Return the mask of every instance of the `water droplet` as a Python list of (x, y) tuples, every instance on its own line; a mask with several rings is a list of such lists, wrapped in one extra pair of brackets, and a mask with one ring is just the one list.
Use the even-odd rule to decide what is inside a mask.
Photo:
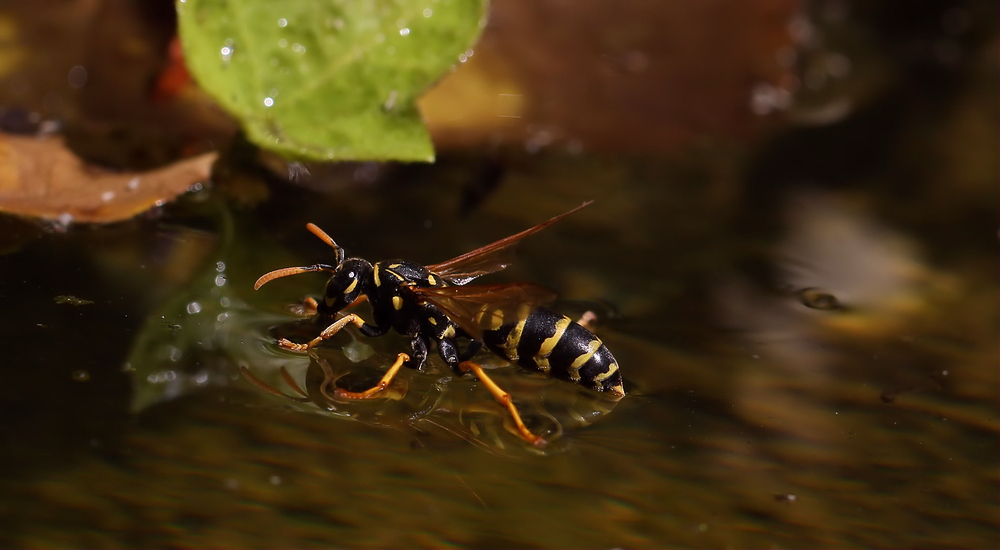
[(231, 59), (234, 50), (231, 46), (227, 45), (221, 48), (220, 52), (223, 63), (228, 63)]
[(217, 321), (222, 322), (226, 321), (227, 320), (229, 316), (229, 312), (223, 312), (217, 315)]
[(292, 50), (295, 52), (300, 53), (305, 53), (306, 49), (305, 47), (300, 44), (296, 43), (295, 42), (292, 46)]
[(278, 26), (283, 28), (286, 27), (288, 23), (286, 19), (284, 18), (282, 18), (278, 20)]
[(196, 314), (198, 313), (203, 309), (199, 302), (192, 302), (187, 305), (186, 309), (189, 314)]
[(433, 14), (433, 10), (429, 8), (427, 8), (423, 10), (423, 16), (426, 18), (430, 18)]
[(64, 212), (57, 217), (56, 223), (59, 229), (65, 230), (74, 220), (74, 216), (68, 212)]
[(127, 187), (128, 189), (133, 191), (137, 189), (139, 186), (140, 182), (140, 178), (138, 177), (134, 177), (128, 182)]
[(265, 107), (269, 107), (273, 106), (274, 102), (273, 98), (269, 97), (266, 97), (263, 101), (263, 103)]
[(271, 477), (270, 475), (269, 481), (271, 484), (276, 486), (281, 484), (282, 482), (282, 478), (276, 475), (272, 475)]
[(278, 43), (279, 47), (283, 47), (282, 48), (286, 47), (288, 43), (286, 39), (279, 39)]
[(226, 267), (225, 263), (221, 261), (220, 261), (216, 263), (216, 268), (217, 272), (221, 272), (225, 271)]
[(841, 305), (838, 299), (832, 294), (822, 289), (812, 287), (803, 289), (798, 292), (799, 301), (807, 307), (820, 310), (833, 310), (840, 309)]
[(466, 50), (465, 54), (467, 58), (471, 58), (474, 54), (474, 50), (470, 49)]
[(71, 68), (67, 76), (69, 85), (75, 89), (80, 89), (86, 84), (88, 77), (88, 73), (85, 67), (81, 65), (77, 65)]
[(216, 276), (215, 281), (216, 286), (219, 287), (224, 286), (226, 282), (226, 277), (224, 274), (220, 274)]
[(369, 345), (360, 341), (354, 341), (350, 344), (343, 347), (343, 352), (347, 359), (353, 363), (357, 363), (365, 360), (374, 355), (374, 349)]
[(81, 382), (86, 382), (90, 380), (90, 373), (85, 370), (82, 369), (73, 371), (71, 376), (74, 381)]
[(107, 191), (103, 193), (102, 192), (101, 198), (102, 202), (107, 202), (111, 201), (114, 197), (116, 192), (112, 191)]
[(461, 63), (464, 63), (468, 60), (467, 56), (463, 53), (459, 55), (458, 58)]
[(397, 27), (401, 29), (405, 27), (406, 27), (406, 21), (403, 19), (398, 19), (396, 23), (397, 23)]
[(221, 306), (226, 308), (230, 307), (231, 303), (231, 301), (226, 297), (222, 297), (220, 300), (220, 304)]
[(201, 371), (195, 375), (194, 380), (198, 385), (204, 385), (208, 380), (208, 373), (205, 371)]
[(408, 36), (410, 33), (410, 29), (408, 28), (402, 28), (404, 29), (400, 29), (399, 34), (402, 36)]

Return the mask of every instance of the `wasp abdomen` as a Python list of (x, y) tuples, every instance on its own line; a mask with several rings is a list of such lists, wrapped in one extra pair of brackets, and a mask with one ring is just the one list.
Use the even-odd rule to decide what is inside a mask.
[(522, 366), (544, 372), (554, 377), (580, 384), (599, 391), (609, 391), (618, 395), (625, 395), (618, 366), (610, 351), (597, 336), (565, 316), (545, 308), (530, 310), (523, 309), (514, 314), (484, 308), (480, 311), (479, 320), (483, 327), (483, 342), (493, 352)]

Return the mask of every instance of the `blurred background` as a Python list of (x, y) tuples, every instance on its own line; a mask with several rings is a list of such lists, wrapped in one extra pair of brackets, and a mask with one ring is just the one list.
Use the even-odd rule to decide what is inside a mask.
[[(480, 42), (419, 103), (437, 148), (436, 164), (293, 164), (246, 144), (238, 125), (190, 81), (177, 44), (175, 6), (171, 0), (38, 0), (0, 3), (0, 128), (6, 136), (62, 135), (69, 150), (96, 170), (138, 175), (212, 150), (220, 154), (208, 178), (148, 180), (184, 185), (135, 217), (61, 201), (44, 220), (17, 216), (25, 195), (46, 197), (44, 178), (21, 185), (10, 176), (10, 141), (1, 149), (0, 236), (1, 361), (0, 494), (5, 510), (0, 545), (14, 547), (968, 547), (998, 547), (998, 120), (997, 3), (971, 0), (918, 3), (896, 0), (640, 1), (505, 0), (494, 2)], [(407, 342), (394, 334), (373, 340), (344, 332), (311, 357), (279, 350), (276, 337), (306, 338), (319, 328), (295, 314), (293, 304), (324, 289), (321, 274), (279, 280), (254, 293), (253, 280), (274, 268), (331, 261), (330, 249), (303, 228), (315, 222), (356, 257), (436, 263), (531, 226), (589, 199), (595, 203), (521, 244), (517, 264), (483, 282), (532, 281), (556, 290), (566, 314), (596, 313), (598, 333), (621, 364), (629, 396), (617, 403), (481, 355), (532, 424), (554, 440), (545, 453), (529, 449), (506, 429), (504, 413), (472, 378), (454, 379), (438, 361), (425, 373), (405, 370), (380, 402), (331, 403), (317, 393), (326, 371), (346, 385), (369, 386)], [(240, 377), (241, 366), (292, 397), (283, 367), (307, 395), (297, 401), (269, 394)]]

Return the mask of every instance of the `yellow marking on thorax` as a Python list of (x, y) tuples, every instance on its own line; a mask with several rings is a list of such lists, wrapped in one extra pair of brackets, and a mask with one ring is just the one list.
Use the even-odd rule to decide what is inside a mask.
[(588, 345), (587, 351), (576, 358), (569, 368), (570, 379), (575, 382), (580, 380), (579, 370), (596, 352), (603, 343), (595, 337)]
[(374, 268), (374, 280), (375, 284), (377, 287), (381, 285), (380, 276), (380, 268), (378, 264), (376, 264)]
[(345, 295), (350, 293), (356, 288), (358, 281), (358, 279), (353, 279), (350, 285), (345, 289), (344, 293)]
[(403, 306), (403, 301), (401, 297), (399, 296), (393, 296), (392, 299), (392, 303), (395, 310), (401, 310)]
[(572, 321), (568, 317), (564, 317), (555, 323), (555, 330), (553, 335), (543, 341), (535, 355), (537, 361), (538, 358), (547, 358), (552, 352), (554, 348), (563, 336), (566, 330)]
[(437, 325), (437, 322), (435, 318), (433, 317), (428, 317), (428, 322), (432, 325)]
[(518, 360), (517, 347), (525, 326), (528, 315), (530, 312), (530, 307), (522, 304), (518, 309), (517, 317), (518, 321), (511, 330), (505, 343), (504, 347), (508, 357), (512, 361)]
[(402, 281), (406, 279), (401, 275), (387, 268), (386, 272), (394, 276), (398, 279)]
[(454, 338), (455, 336), (455, 331), (453, 326), (449, 325), (443, 332), (441, 335), (441, 338)]
[(389, 268), (397, 268), (402, 264), (398, 263), (393, 263), (395, 264), (390, 264)]
[(430, 274), (428, 274), (427, 279), (428, 279), (428, 283), (432, 286), (436, 286), (437, 285), (437, 281), (434, 275)]

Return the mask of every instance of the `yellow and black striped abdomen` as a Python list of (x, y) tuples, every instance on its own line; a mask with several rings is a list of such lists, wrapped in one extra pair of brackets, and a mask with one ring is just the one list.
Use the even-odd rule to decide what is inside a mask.
[(597, 336), (569, 318), (554, 311), (544, 308), (518, 312), (514, 315), (486, 309), (480, 312), (479, 320), (483, 328), (483, 342), (491, 351), (524, 367), (544, 372), (554, 377), (580, 384), (599, 391), (609, 391), (617, 395), (624, 395), (621, 375), (617, 364), (610, 351)]

